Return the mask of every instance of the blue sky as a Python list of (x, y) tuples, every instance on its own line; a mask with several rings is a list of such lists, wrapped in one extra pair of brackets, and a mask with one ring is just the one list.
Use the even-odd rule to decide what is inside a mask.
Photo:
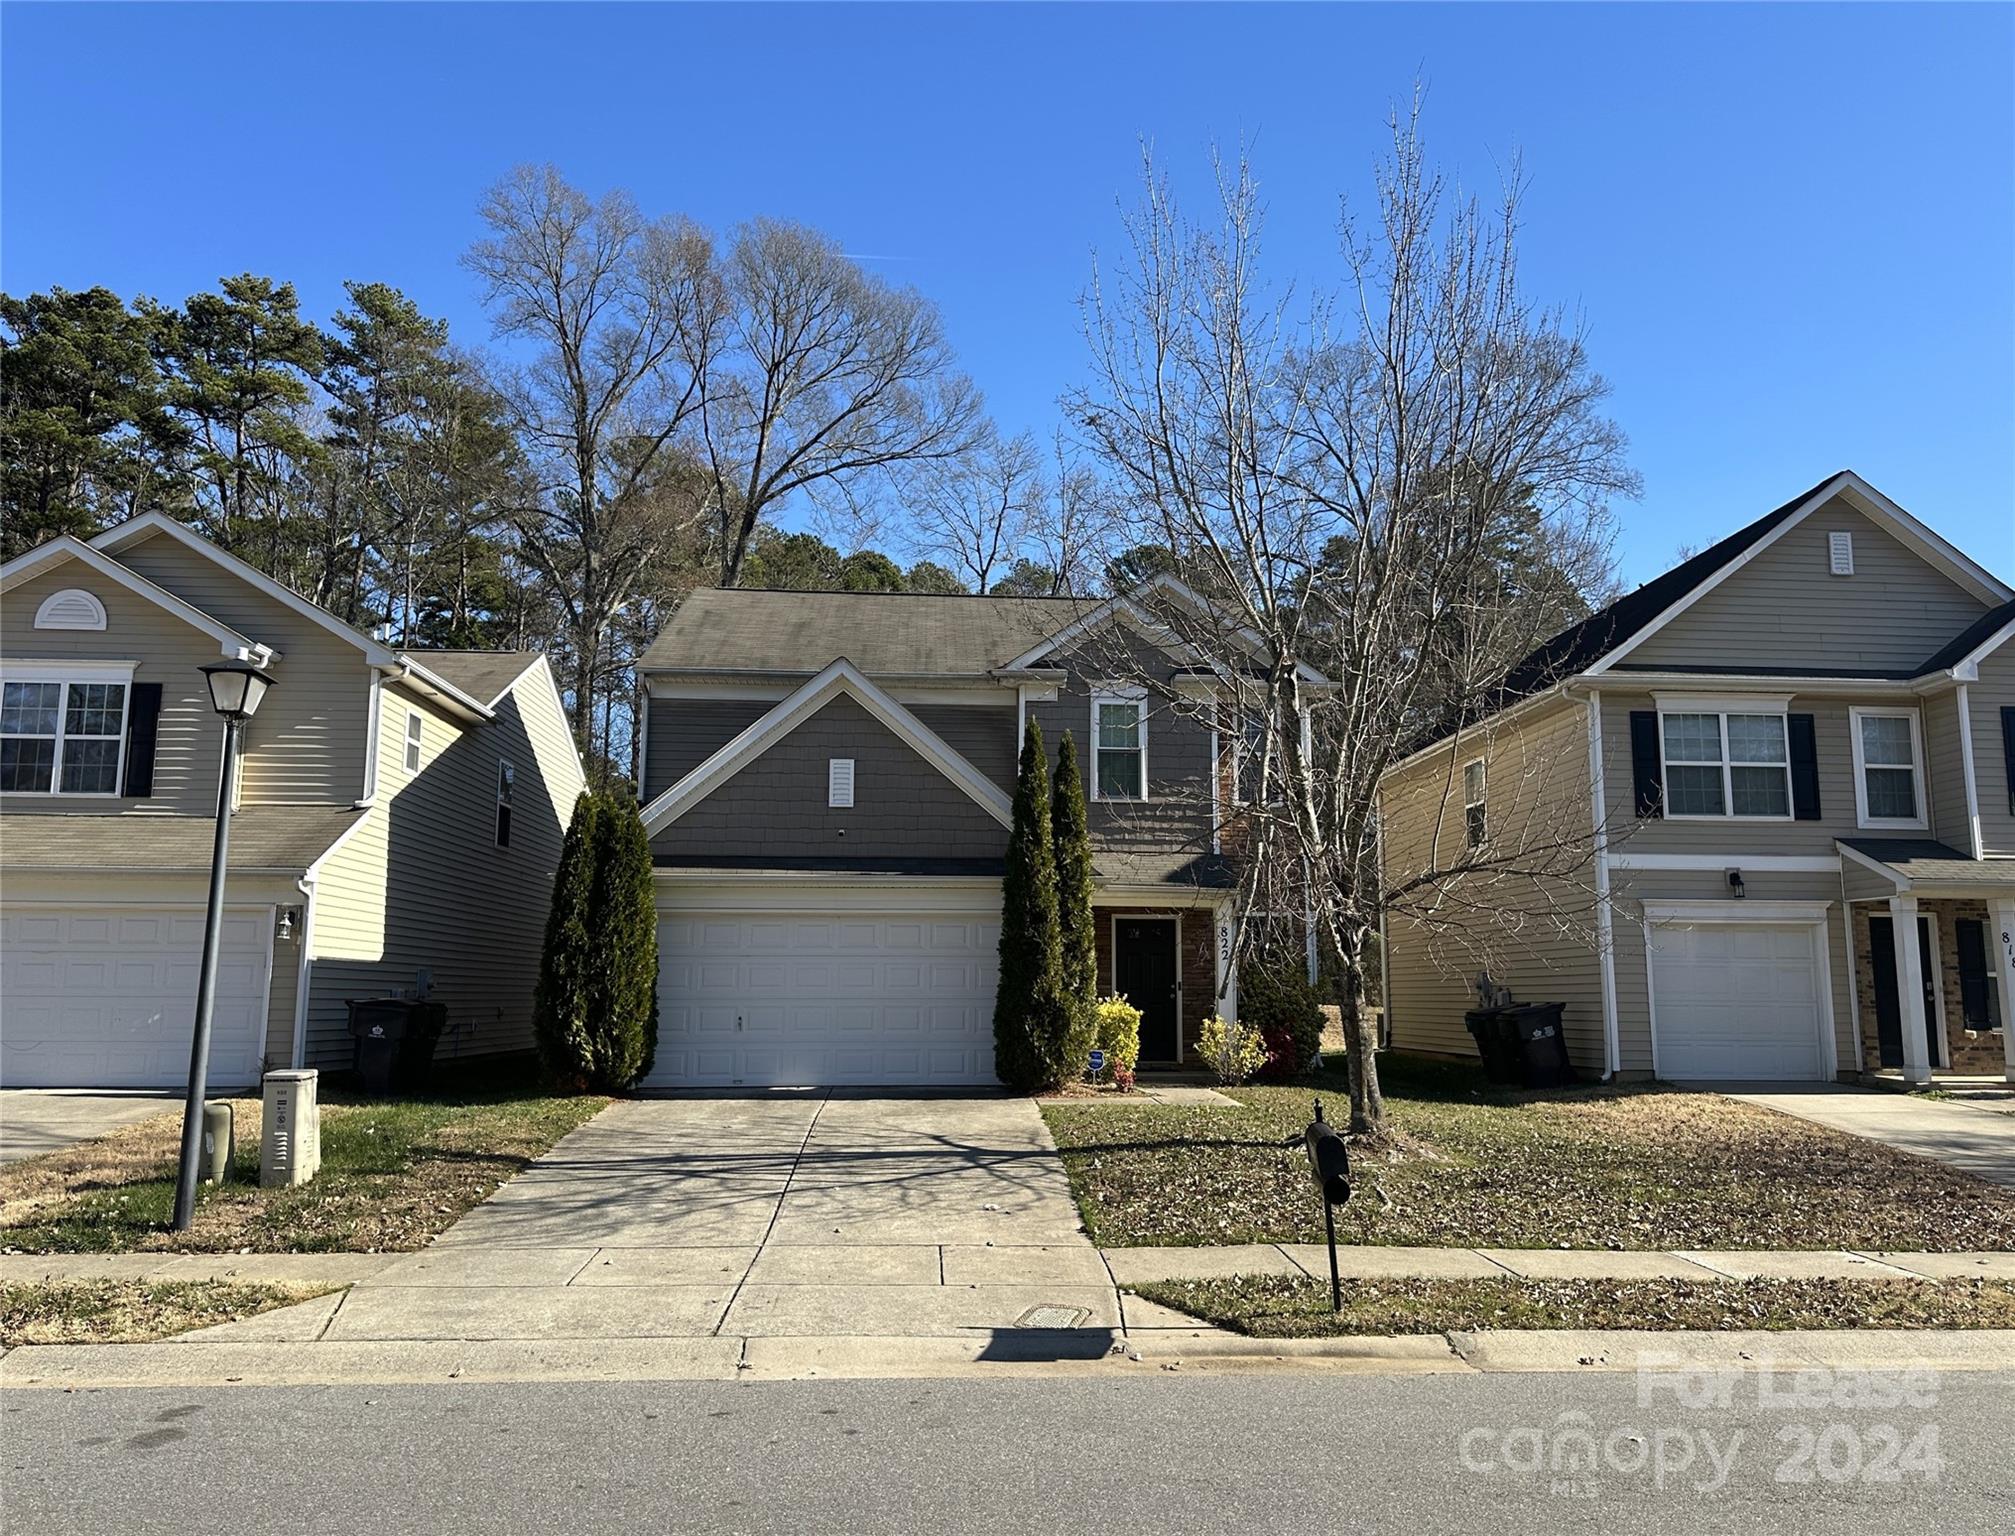
[(0, 9), (0, 284), (15, 294), (59, 284), (175, 299), (248, 268), (296, 282), (309, 313), (326, 319), (346, 277), (393, 282), (476, 346), (488, 329), (458, 255), (475, 235), (478, 193), (516, 161), (550, 159), (590, 191), (626, 185), (650, 212), (682, 211), (719, 228), (760, 212), (817, 223), (941, 303), (953, 341), (1005, 427), (1047, 430), (1084, 363), (1074, 307), (1094, 249), (1118, 246), (1118, 202), (1133, 199), (1143, 137), (1199, 206), (1210, 144), (1250, 139), (1269, 205), (1272, 268), (1317, 284), (1333, 279), (1338, 194), (1363, 200), (1389, 105), (1426, 80), (1430, 149), (1449, 172), (1488, 192), (1514, 150), (1530, 176), (1522, 272), (1533, 296), (1581, 307), (1647, 494), (1621, 510), (1623, 574), (1634, 582), (1842, 466), (1854, 468), (2005, 576), (2015, 567), (2015, 7), (1983, 6), (988, 7), (6, 6)]

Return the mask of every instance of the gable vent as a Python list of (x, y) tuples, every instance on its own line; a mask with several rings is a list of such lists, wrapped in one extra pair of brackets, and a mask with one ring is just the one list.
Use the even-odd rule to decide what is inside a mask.
[(1854, 572), (1853, 539), (1850, 531), (1833, 531), (1828, 534), (1829, 564), (1830, 575), (1838, 576), (1852, 576)]
[(851, 808), (854, 804), (854, 780), (855, 760), (846, 758), (834, 758), (829, 760), (829, 808)]
[(101, 603), (89, 592), (79, 589), (67, 589), (51, 595), (37, 609), (34, 628), (53, 630), (89, 630), (102, 631), (107, 628), (106, 613)]

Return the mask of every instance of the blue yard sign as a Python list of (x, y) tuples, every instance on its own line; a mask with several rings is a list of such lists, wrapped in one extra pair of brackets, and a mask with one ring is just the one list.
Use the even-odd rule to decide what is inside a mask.
[(1090, 1074), (1095, 1078), (1101, 1074), (1106, 1062), (1106, 1052), (1094, 1048), (1089, 1055), (1089, 1062)]

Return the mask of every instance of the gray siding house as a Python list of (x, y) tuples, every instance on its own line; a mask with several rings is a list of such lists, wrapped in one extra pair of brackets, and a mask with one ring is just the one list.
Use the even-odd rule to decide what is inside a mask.
[(1124, 601), (708, 590), (688, 597), (639, 665), (647, 698), (640, 776), (661, 914), (658, 1053), (647, 1087), (990, 1083), (1002, 876), (1018, 750), (1026, 721), (1038, 720), (1052, 758), (1069, 731), (1083, 763), (1095, 851), (1100, 984), (1143, 1007), (1143, 1063), (1173, 1064), (1191, 1056), (1203, 1018), (1236, 1010), (1236, 979), (1226, 961), (1231, 872), (1218, 846), (1224, 819), (1210, 689), (1197, 684), (1189, 706), (1185, 666)]
[[(1386, 966), (1392, 1042), (1403, 1049), (1469, 1054), (1463, 1018), (1478, 957), (1522, 998), (1563, 1001), (1571, 1055), (1587, 1075), (1702, 1080), (1826, 1080), (1889, 1073), (1921, 1085), (1939, 1073), (2015, 1075), (2009, 1016), (2015, 990), (2015, 592), (1852, 472), (1833, 476), (1551, 640), (1512, 672), (1503, 707), (1397, 766), (1381, 784), (1387, 874), (1447, 866), (1452, 840), (1482, 833), (1513, 839), (1542, 816), (1577, 816), (1591, 854), (1588, 868), (1495, 896), (1487, 913), (1387, 923)], [(1548, 920), (1584, 899), (1585, 925)]]
[(530, 1004), (559, 847), (583, 778), (548, 664), (539, 654), (399, 650), (358, 631), (167, 517), (147, 514), (85, 541), (60, 537), (0, 566), (0, 1079), (7, 1086), (169, 1087), (185, 1080), (219, 784), (222, 733), (200, 667), (224, 659), (256, 659), (277, 681), (247, 731), (236, 785), (210, 1081), (220, 1088), (243, 1086), (272, 1066), (347, 1066), (346, 1000), (427, 986), (450, 1015), (442, 1055), (483, 1055), (530, 1046)]

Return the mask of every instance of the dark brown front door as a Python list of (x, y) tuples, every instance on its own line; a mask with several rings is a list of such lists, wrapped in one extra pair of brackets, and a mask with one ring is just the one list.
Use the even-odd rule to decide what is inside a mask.
[(1115, 919), (1114, 948), (1115, 990), (1141, 1010), (1140, 1059), (1143, 1063), (1172, 1064), (1178, 1060), (1177, 955), (1175, 919)]
[[(1870, 959), (1874, 982), (1879, 1058), (1883, 1066), (1903, 1066), (1901, 1012), (1892, 918), (1872, 916), (1869, 920)], [(1926, 1040), (1926, 1060), (1935, 1068), (1940, 1062), (1937, 1034), (1940, 1027), (1937, 1005), (1935, 960), (1929, 920), (1920, 916), (1917, 920)]]

